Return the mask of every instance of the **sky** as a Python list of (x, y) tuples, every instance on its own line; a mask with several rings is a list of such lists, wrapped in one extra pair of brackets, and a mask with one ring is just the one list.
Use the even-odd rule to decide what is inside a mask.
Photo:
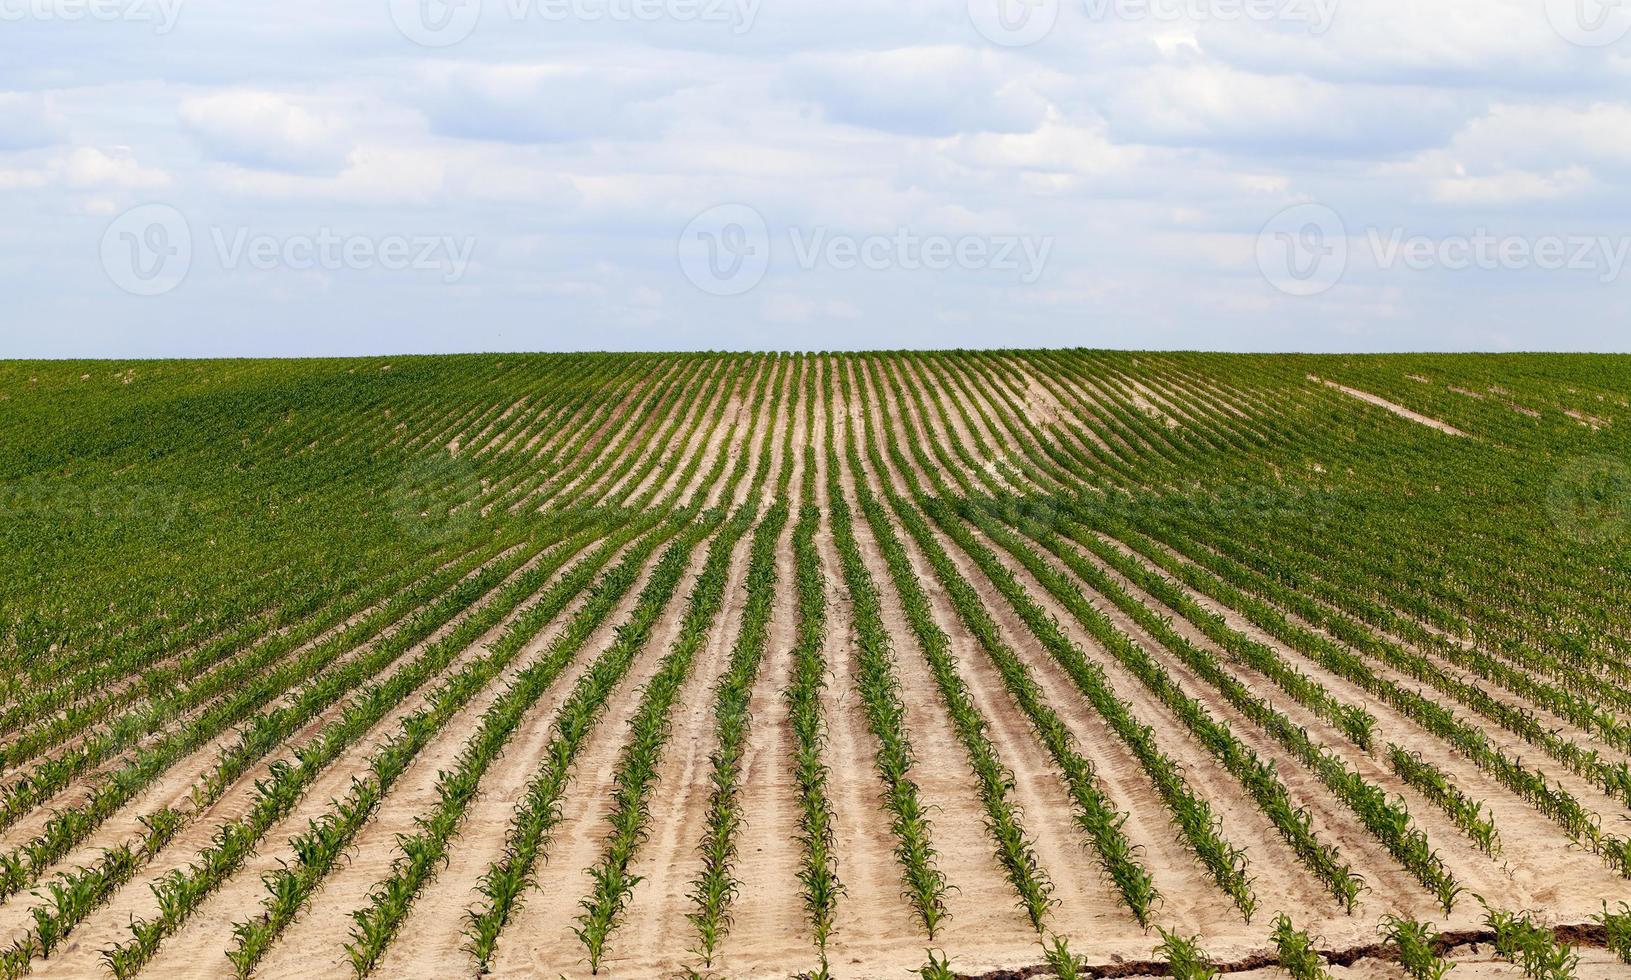
[(1261, 351), (1631, 350), (1631, 2), (1623, 0), (101, 0), (0, 0), (0, 357), (286, 356), (517, 350), (846, 349), (1070, 346)]

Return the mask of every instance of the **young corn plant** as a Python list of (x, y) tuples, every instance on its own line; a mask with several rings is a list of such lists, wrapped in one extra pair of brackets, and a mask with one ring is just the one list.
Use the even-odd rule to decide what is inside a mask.
[(949, 956), (942, 951), (932, 949), (927, 951), (928, 961), (918, 971), (919, 976), (924, 980), (957, 980), (956, 975), (952, 970)]
[(1442, 770), (1427, 761), (1418, 753), (1409, 752), (1399, 746), (1389, 744), (1388, 761), (1393, 771), (1445, 812), (1483, 853), (1493, 856), (1500, 851), (1499, 833), (1491, 816), (1486, 813), (1482, 802), (1470, 800)]
[[(947, 634), (935, 621), (928, 599), (883, 508), (872, 495), (861, 475), (852, 424), (846, 415), (846, 441), (856, 497), (876, 539), (910, 625), (974, 775), (986, 813), (986, 824), (999, 863), (1004, 869), (1027, 918), (1040, 936), (1052, 904), (1052, 883), (1035, 853), (1012, 795), (1014, 779), (986, 735), (987, 723), (962, 677)], [(835, 535), (841, 549), (859, 555), (845, 499), (838, 484), (838, 458), (829, 438), (829, 479)]]
[(1296, 929), (1288, 915), (1282, 913), (1275, 921), (1272, 936), (1277, 952), (1280, 966), (1296, 980), (1332, 980), (1309, 932)]
[(1611, 912), (1605, 901), (1602, 913), (1595, 919), (1604, 927), (1608, 946), (1624, 963), (1631, 964), (1631, 905), (1622, 902), (1617, 912)]
[(1089, 975), (1086, 957), (1075, 954), (1071, 951), (1065, 938), (1055, 933), (1042, 947), (1047, 964), (1058, 980), (1082, 980)]
[(485, 900), (481, 906), (467, 911), (469, 947), (481, 973), (489, 972), (502, 931), (518, 907), (539, 859), (546, 851), (560, 816), (562, 801), (569, 786), (578, 751), (602, 715), (609, 698), (630, 669), (638, 652), (643, 649), (664, 607), (678, 587), (692, 550), (720, 524), (721, 516), (715, 511), (691, 524), (665, 550), (651, 574), (628, 621), (619, 628), (615, 642), (583, 674), (557, 714), (552, 739), (544, 751), (542, 764), (523, 798), (507, 832), (504, 855), (487, 870), (479, 889)]
[(1486, 913), (1485, 924), (1495, 935), (1494, 944), (1498, 955), (1519, 966), (1528, 980), (1576, 980), (1579, 955), (1574, 949), (1558, 941), (1553, 931), (1534, 922), (1530, 915), (1495, 909), (1484, 902)]
[(1191, 938), (1160, 928), (1159, 933), (1163, 940), (1156, 953), (1167, 961), (1169, 973), (1177, 980), (1215, 980), (1220, 974), (1200, 945), (1198, 937)]
[(1381, 931), (1387, 944), (1394, 948), (1406, 973), (1414, 980), (1444, 980), (1453, 968), (1453, 964), (1441, 957), (1437, 950), (1439, 934), (1431, 924), (1400, 916), (1388, 915), (1382, 920)]

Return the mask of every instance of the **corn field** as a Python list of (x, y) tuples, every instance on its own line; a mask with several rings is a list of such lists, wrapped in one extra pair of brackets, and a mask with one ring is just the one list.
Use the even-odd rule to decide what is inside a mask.
[(354, 360), (0, 364), (0, 527), (9, 573), (0, 584), (0, 977), (696, 977), (1269, 976), (1321, 980), (1631, 977), (1631, 359), (1602, 356), (1271, 356), (1064, 351), (849, 354), (498, 355)]

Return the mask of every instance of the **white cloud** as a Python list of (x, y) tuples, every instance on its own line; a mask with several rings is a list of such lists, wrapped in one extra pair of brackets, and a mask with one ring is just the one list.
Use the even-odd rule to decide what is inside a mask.
[(1558, 201), (1578, 196), (1592, 187), (1594, 182), (1589, 171), (1582, 167), (1573, 167), (1549, 173), (1514, 171), (1476, 176), (1459, 175), (1438, 180), (1433, 187), (1434, 198), (1443, 203), (1455, 205), (1510, 205), (1535, 202)]
[(783, 90), (791, 97), (817, 105), (831, 121), (909, 136), (944, 137), (966, 132), (1029, 132), (1046, 117), (1049, 101), (1038, 89), (1045, 79), (1033, 70), (1015, 72), (1016, 63), (992, 52), (952, 46), (932, 46), (873, 52), (846, 52), (804, 56), (793, 61), (784, 79)]
[(171, 176), (163, 170), (142, 166), (126, 147), (114, 147), (106, 151), (93, 147), (77, 147), (62, 156), (51, 156), (36, 168), (0, 170), (0, 190), (39, 189), (56, 187), (74, 190), (141, 190), (168, 187), (172, 182)]
[(1021, 133), (981, 133), (961, 136), (947, 144), (946, 151), (971, 167), (993, 170), (1021, 170), (1090, 177), (1124, 173), (1138, 164), (1147, 156), (1141, 148), (1112, 143), (1099, 120), (1079, 121), (1068, 119), (1056, 109), (1050, 109), (1045, 119), (1032, 130)]
[[(1331, 32), (1317, 38), (1294, 24), (1227, 23), (1205, 18), (1091, 20), (1079, 0), (1063, 0), (1055, 34), (1029, 49), (1000, 50), (979, 38), (960, 0), (766, 0), (749, 34), (671, 23), (515, 23), (491, 16), (465, 44), (431, 53), (403, 39), (379, 5), (286, 0), (271, 14), (225, 3), (190, 7), (175, 35), (31, 30), (0, 65), (0, 189), (10, 236), (0, 243), (0, 286), (44, 336), (73, 338), (72, 324), (127, 320), (84, 245), (84, 228), (147, 198), (166, 201), (200, 220), (316, 229), (327, 225), (478, 237), (480, 262), (458, 289), (276, 278), (283, 304), (263, 317), (251, 279), (215, 285), (202, 270), (162, 308), (176, 353), (228, 314), (264, 335), (351, 350), (437, 342), (449, 347), (586, 342), (635, 346), (1145, 343), (1172, 346), (1289, 346), (1470, 341), (1444, 324), (1474, 320), (1525, 346), (1627, 342), (1612, 331), (1631, 302), (1537, 274), (1493, 283), (1473, 277), (1401, 277), (1374, 270), (1319, 302), (1284, 302), (1257, 273), (1253, 244), (1266, 219), (1292, 202), (1325, 202), (1355, 229), (1401, 226), (1454, 236), (1489, 228), (1612, 227), (1631, 219), (1631, 41), (1589, 52), (1561, 41), (1536, 0), (1342, 0)], [(754, 296), (724, 304), (685, 283), (675, 263), (675, 236), (698, 213), (727, 201), (760, 209), (784, 251), (789, 228), (845, 234), (1026, 234), (1056, 242), (1045, 282), (1028, 290), (998, 277), (807, 273), (780, 261)], [(519, 324), (573, 324), (572, 330), (520, 329)]]
[(841, 300), (819, 300), (807, 296), (776, 291), (765, 297), (760, 308), (761, 314), (767, 322), (786, 324), (801, 324), (824, 320), (842, 320), (849, 321), (861, 319), (862, 313), (855, 304)]
[(256, 169), (309, 173), (333, 173), (343, 164), (352, 146), (345, 127), (334, 115), (307, 108), (282, 95), (270, 92), (233, 90), (185, 99), (178, 110), (184, 126), (199, 140), (214, 159)]
[(1497, 105), (1457, 133), (1447, 149), (1463, 165), (1477, 169), (1507, 167), (1554, 169), (1564, 163), (1631, 170), (1631, 105), (1598, 102), (1585, 108), (1532, 103)]
[(171, 182), (170, 176), (163, 171), (144, 167), (124, 148), (115, 149), (111, 155), (95, 148), (81, 147), (74, 150), (64, 159), (53, 162), (52, 168), (60, 172), (65, 183), (76, 189), (110, 187), (128, 189), (146, 189), (168, 186)]
[(36, 93), (0, 92), (0, 152), (33, 149), (61, 142), (65, 136), (64, 121), (46, 96)]
[[(1456, 130), (1467, 114), (1456, 93), (1365, 84), (1342, 85), (1295, 76), (1270, 76), (1199, 61), (1182, 65), (1162, 65), (1124, 74), (1104, 98), (1112, 138), (1171, 146), (1204, 147), (1257, 156), (1330, 156), (1354, 158), (1386, 157), (1439, 144)], [(1400, 100), (1410, 100), (1411, 113), (1399, 113)]]
[(658, 102), (675, 90), (673, 76), (647, 69), (550, 64), (546, 65), (453, 65), (432, 72), (423, 87), (425, 109), (436, 132), (453, 137), (517, 143), (557, 143), (596, 138), (648, 139), (657, 137), (670, 121)]

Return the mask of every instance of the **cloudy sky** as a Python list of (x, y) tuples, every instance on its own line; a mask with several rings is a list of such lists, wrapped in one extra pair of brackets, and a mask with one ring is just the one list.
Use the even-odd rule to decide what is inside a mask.
[(1617, 0), (112, 0), (0, 0), (0, 356), (292, 355), (479, 350), (1032, 346), (1336, 350), (1631, 350), (1631, 5)]

